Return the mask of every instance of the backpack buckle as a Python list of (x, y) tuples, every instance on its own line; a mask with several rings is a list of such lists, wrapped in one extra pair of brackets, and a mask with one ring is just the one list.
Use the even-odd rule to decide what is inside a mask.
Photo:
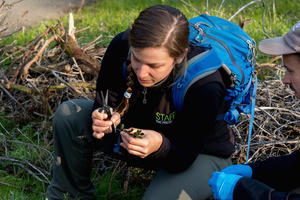
[[(196, 41), (200, 43), (202, 43), (204, 39), (203, 35), (204, 34), (199, 32), (195, 38), (194, 37), (195, 41)], [(201, 40), (197, 39), (201, 36)]]
[[(195, 24), (190, 23), (190, 25), (198, 31), (198, 33), (195, 37), (194, 40), (197, 42), (201, 43), (204, 39), (203, 34), (204, 36), (204, 32), (203, 30), (200, 26), (200, 24), (203, 24), (200, 22)], [(201, 40), (197, 38), (201, 37)]]
[(178, 89), (182, 88), (184, 84), (183, 85), (183, 81), (179, 81), (177, 84), (177, 87)]
[(252, 64), (251, 65), (252, 67), (254, 62), (255, 56), (255, 51), (256, 53), (255, 48), (255, 41), (253, 46), (252, 42), (249, 40), (246, 41), (249, 47), (249, 50), (247, 54), (247, 61)]

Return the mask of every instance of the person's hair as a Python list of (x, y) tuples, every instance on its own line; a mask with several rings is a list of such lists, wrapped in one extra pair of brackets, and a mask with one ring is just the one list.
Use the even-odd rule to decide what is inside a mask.
[[(183, 55), (188, 47), (189, 43), (189, 24), (187, 19), (181, 11), (173, 7), (162, 5), (156, 5), (147, 8), (141, 12), (132, 25), (129, 35), (129, 42), (130, 46), (136, 48), (159, 47), (165, 47), (172, 58), (176, 59)], [(127, 94), (132, 92), (136, 84), (138, 84), (137, 80), (134, 77), (135, 75), (130, 63), (127, 67)], [(187, 67), (186, 55), (181, 63), (175, 65), (173, 70), (172, 75), (174, 79), (178, 76), (184, 73)], [(129, 98), (124, 96), (124, 97), (121, 103), (116, 110), (122, 115), (126, 112), (129, 107)]]
[(172, 7), (160, 5), (156, 5), (148, 8), (141, 12), (132, 25), (129, 38), (130, 46), (136, 48), (159, 47), (163, 46), (167, 49), (170, 56), (176, 58), (183, 54), (188, 46), (188, 41), (189, 33), (188, 22), (185, 16), (177, 9)]

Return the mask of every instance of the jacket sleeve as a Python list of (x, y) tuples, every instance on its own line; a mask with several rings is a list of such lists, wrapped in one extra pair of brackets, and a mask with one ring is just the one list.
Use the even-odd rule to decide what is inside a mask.
[[(176, 117), (173, 128), (168, 137), (164, 137), (163, 143), (156, 155), (158, 155), (162, 161), (163, 167), (164, 168), (171, 172), (177, 172), (182, 171), (189, 167), (200, 153), (208, 153), (214, 155), (220, 156), (222, 150), (214, 152), (214, 145), (213, 141), (218, 141), (218, 146), (223, 146), (226, 151), (234, 146), (226, 143), (230, 139), (227, 130), (224, 130), (225, 125), (220, 128), (220, 135), (215, 135), (216, 121), (216, 117), (219, 111), (223, 109), (224, 98), (225, 92), (223, 87), (217, 82), (211, 82), (200, 87), (196, 85), (191, 87), (188, 91), (185, 97), (184, 104), (180, 113)], [(230, 151), (227, 155), (222, 157), (229, 157), (232, 152)], [(205, 150), (206, 145), (210, 146), (210, 149)], [(226, 145), (230, 145), (227, 149)], [(222, 136), (223, 133), (225, 137)]]
[(102, 61), (100, 70), (98, 76), (96, 86), (96, 94), (94, 104), (94, 109), (99, 108), (102, 104), (100, 96), (100, 91), (103, 91), (105, 96), (106, 89), (110, 90), (109, 91), (109, 99), (108, 104), (113, 108), (117, 106), (120, 102), (122, 98), (122, 95), (126, 88), (124, 87), (126, 86), (125, 81), (126, 79), (123, 73), (123, 65), (127, 58), (129, 49), (128, 37), (126, 37), (127, 31), (120, 33), (113, 38), (108, 47), (105, 53)]
[(293, 193), (289, 192), (280, 192), (266, 185), (265, 184), (254, 179), (243, 177), (238, 181), (234, 190), (233, 197), (234, 200), (300, 200), (300, 194)]
[(300, 170), (299, 172), (300, 166), (300, 149), (287, 155), (277, 157), (273, 157), (265, 160), (249, 164), (252, 168), (253, 172), (252, 178), (260, 181), (264, 183), (277, 190), (284, 191), (290, 191), (300, 186)]

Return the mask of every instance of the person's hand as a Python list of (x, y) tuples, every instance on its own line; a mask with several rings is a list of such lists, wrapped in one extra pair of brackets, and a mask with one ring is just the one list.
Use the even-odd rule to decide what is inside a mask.
[(112, 131), (112, 125), (115, 124), (116, 126), (120, 123), (121, 119), (120, 118), (120, 114), (116, 112), (114, 113), (113, 114), (110, 120), (107, 120), (108, 116), (106, 113), (100, 113), (97, 108), (96, 110), (93, 111), (92, 116), (93, 122), (92, 126), (93, 132), (93, 136), (98, 139), (100, 139), (107, 133), (111, 133)]
[(215, 199), (220, 200), (232, 200), (233, 198), (233, 192), (236, 184), (241, 177), (242, 179), (242, 176), (233, 174), (227, 174), (223, 172), (213, 172), (212, 176), (209, 181), (208, 183), (211, 188)]
[(225, 173), (228, 174), (234, 174), (250, 178), (252, 177), (252, 169), (249, 165), (245, 165), (239, 164), (237, 165), (235, 165), (229, 166), (220, 171)]
[[(133, 129), (132, 133), (128, 133), (124, 131), (121, 132), (122, 142), (119, 144), (124, 148), (131, 154), (139, 157), (144, 158), (151, 154), (159, 149), (162, 143), (162, 138), (161, 134), (155, 131), (151, 130), (137, 129), (135, 128), (131, 128), (127, 130), (129, 130)], [(137, 131), (137, 130), (141, 130), (144, 134), (141, 138), (135, 138), (130, 136), (129, 134), (131, 134)]]

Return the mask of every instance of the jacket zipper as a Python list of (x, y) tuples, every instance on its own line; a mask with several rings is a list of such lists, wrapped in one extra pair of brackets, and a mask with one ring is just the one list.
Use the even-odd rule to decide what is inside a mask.
[(146, 96), (147, 92), (147, 88), (145, 87), (142, 92), (143, 96), (143, 102), (142, 100), (143, 104), (147, 104), (147, 100)]

